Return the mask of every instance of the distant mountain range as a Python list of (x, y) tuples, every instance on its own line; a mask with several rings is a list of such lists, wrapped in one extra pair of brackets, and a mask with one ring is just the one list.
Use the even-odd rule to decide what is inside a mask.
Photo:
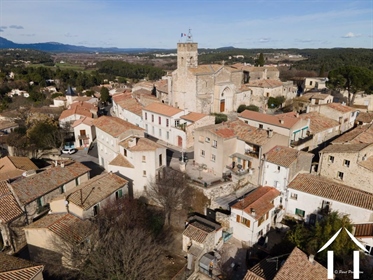
[(103, 53), (101, 52), (114, 53), (139, 53), (144, 52), (167, 51), (171, 51), (167, 49), (143, 48), (119, 48), (113, 47), (109, 48), (93, 47), (88, 47), (71, 45), (54, 42), (37, 43), (29, 44), (21, 44), (15, 43), (0, 36), (0, 49), (16, 48), (21, 49), (32, 49), (41, 51), (52, 52), (98, 52)]

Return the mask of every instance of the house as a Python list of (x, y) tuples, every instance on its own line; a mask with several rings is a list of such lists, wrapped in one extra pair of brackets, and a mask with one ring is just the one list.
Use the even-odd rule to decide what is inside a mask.
[(0, 278), (5, 280), (9, 279), (28, 280), (43, 280), (43, 274), (44, 266), (24, 259), (16, 257), (0, 252)]
[(197, 128), (216, 123), (215, 122), (215, 117), (199, 113), (191, 112), (187, 112), (162, 103), (153, 103), (143, 108), (143, 120), (147, 134), (158, 139), (163, 141), (168, 144), (186, 149), (192, 147), (194, 143), (193, 131)]
[(50, 203), (50, 208), (52, 213), (69, 213), (81, 219), (87, 219), (96, 216), (99, 212), (100, 208), (105, 207), (105, 205), (124, 196), (127, 191), (127, 185), (128, 181), (113, 173), (109, 172), (94, 177), (84, 182), (60, 195), (53, 198)]
[(28, 249), (31, 260), (36, 261), (53, 263), (57, 265), (61, 265), (72, 269), (75, 265), (73, 256), (81, 247), (85, 247), (82, 244), (87, 240), (92, 231), (92, 223), (88, 220), (82, 220), (75, 216), (69, 213), (61, 213), (57, 214), (49, 214), (30, 224), (24, 228)]
[(269, 186), (274, 187), (278, 190), (283, 194), (285, 191), (287, 185), (297, 174), (301, 172), (306, 173), (310, 173), (311, 169), (313, 154), (308, 153), (304, 152), (291, 148), (283, 146), (276, 146), (266, 153), (264, 155), (262, 163), (262, 176), (261, 185)]
[(326, 88), (326, 83), (328, 80), (327, 78), (319, 77), (306, 77), (304, 80), (302, 87), (305, 92), (306, 92), (313, 89), (320, 90)]
[(143, 137), (144, 133), (143, 129), (139, 127), (121, 119), (116, 117), (106, 116), (101, 116), (93, 122), (96, 129), (96, 133), (98, 153), (99, 163), (102, 166), (107, 170), (110, 162), (117, 157), (120, 152), (119, 143), (123, 140), (131, 136), (139, 136)]
[(373, 222), (369, 223), (353, 224), (353, 234), (361, 243), (365, 245), (365, 247), (368, 251), (369, 255), (373, 256)]
[[(362, 91), (362, 92), (355, 93), (353, 96), (353, 103), (352, 107), (361, 108), (363, 112), (364, 111), (373, 111), (373, 96)], [(344, 90), (343, 95), (346, 99), (348, 96), (348, 92)]]
[(269, 231), (271, 226), (274, 222), (275, 212), (280, 209), (280, 192), (275, 188), (266, 186), (262, 186), (257, 188), (231, 206), (230, 225), (233, 229), (233, 237), (251, 246), (258, 242), (259, 239), (264, 236)]
[[(188, 218), (186, 222), (185, 230), (183, 231), (182, 250), (187, 253), (188, 264), (189, 262), (188, 269), (192, 270), (197, 271), (204, 259), (204, 256), (215, 249), (218, 249), (222, 243), (222, 228), (219, 223), (211, 220), (204, 216), (200, 215), (195, 215)], [(209, 260), (207, 264), (208, 266), (210, 261)]]
[(166, 148), (146, 138), (134, 135), (130, 135), (118, 144), (119, 146), (119, 151), (116, 157), (108, 163), (108, 171), (120, 174), (129, 180), (129, 193), (131, 197), (133, 196), (138, 197), (142, 195), (146, 186), (156, 177), (167, 164)]
[(7, 92), (7, 96), (11, 97), (18, 96), (24, 96), (22, 97), (28, 98), (30, 96), (28, 92), (23, 90), (17, 89), (12, 89), (8, 94)]
[[(17, 200), (9, 188), (6, 181), (0, 181), (0, 240), (3, 245), (2, 251), (8, 253), (12, 253), (17, 252), (24, 247), (25, 241), (23, 232), (21, 228), (27, 224), (25, 212), (21, 208)], [(0, 264), (1, 267), (1, 261)]]
[(364, 125), (358, 126), (340, 136), (331, 142), (334, 144), (341, 143), (359, 144), (357, 143), (366, 143), (368, 144), (373, 142), (373, 124), (368, 124)]
[(93, 119), (89, 117), (82, 117), (74, 122), (72, 125), (73, 131), (74, 129), (75, 142), (74, 147), (85, 147), (85, 148), (89, 147), (96, 137), (96, 130), (94, 125), (93, 124), (94, 119)]
[(232, 176), (232, 180), (236, 182), (240, 181), (242, 184), (249, 181), (254, 184), (260, 184), (261, 175), (259, 167), (262, 156), (276, 145), (288, 146), (288, 137), (269, 130), (254, 127), (247, 124), (240, 120), (235, 120), (213, 125), (197, 128), (194, 132), (195, 141), (194, 150), (194, 159), (196, 164), (200, 167), (220, 176), (224, 177), (228, 175)]
[(345, 184), (358, 189), (369, 192), (373, 194), (372, 180), (373, 176), (373, 144), (364, 144), (366, 143), (352, 144), (347, 143), (343, 144), (332, 144), (320, 151), (320, 159), (318, 169), (318, 173), (319, 175), (330, 179), (337, 182), (342, 182)]
[(299, 114), (293, 112), (275, 115), (270, 115), (248, 110), (246, 110), (239, 114), (239, 119), (252, 126), (267, 130), (272, 130), (275, 132), (288, 137), (289, 141), (287, 145), (295, 147), (298, 146), (299, 142), (303, 142), (310, 137), (309, 129), (310, 121), (299, 117)]
[(355, 120), (358, 114), (358, 109), (350, 107), (340, 103), (328, 103), (328, 104), (309, 106), (307, 109), (307, 113), (312, 112), (317, 112), (321, 114), (337, 121), (340, 123), (340, 129), (341, 133), (342, 133), (354, 127)]
[(13, 179), (20, 176), (26, 171), (39, 169), (29, 158), (25, 157), (6, 156), (2, 158), (0, 158), (0, 180), (6, 180)]
[(12, 121), (6, 120), (1, 120), (0, 123), (0, 132), (6, 134), (12, 133), (11, 132), (15, 129), (19, 127), (20, 126), (16, 123)]
[(81, 118), (87, 117), (92, 118), (96, 116), (97, 118), (97, 106), (94, 105), (89, 103), (83, 102), (75, 102), (70, 105), (69, 109), (63, 111), (60, 116), (59, 119), (59, 123), (61, 127), (67, 126), (65, 125), (68, 124), (72, 124), (77, 120)]
[(26, 172), (24, 176), (16, 179), (8, 184), (9, 188), (14, 195), (21, 208), (26, 215), (28, 222), (32, 222), (36, 218), (40, 217), (49, 211), (49, 204), (53, 197), (65, 192), (78, 185), (88, 180), (90, 169), (84, 165), (78, 162), (68, 161), (66, 162), (62, 161), (61, 163), (46, 169), (40, 172), (30, 171)]
[(312, 90), (302, 94), (298, 97), (293, 98), (293, 108), (298, 112), (306, 112), (308, 106), (319, 105), (331, 103), (333, 102), (334, 98), (331, 94), (331, 93), (325, 90), (320, 91), (318, 90)]
[(288, 257), (283, 255), (272, 258), (270, 257), (263, 260), (248, 270), (243, 280), (288, 280), (292, 279), (313, 280), (327, 280), (327, 269), (323, 266), (314, 260), (314, 255), (309, 256), (298, 248), (296, 246), (292, 251)]
[(285, 205), (286, 214), (297, 219), (302, 219), (306, 222), (315, 224), (318, 215), (323, 215), (331, 211), (337, 211), (343, 215), (347, 214), (353, 223), (362, 223), (373, 222), (373, 194), (334, 181), (324, 177), (308, 174), (298, 174), (294, 180), (289, 183), (287, 190), (287, 199)]
[(309, 120), (310, 122), (309, 130), (312, 137), (309, 137), (299, 143), (298, 149), (311, 151), (317, 148), (321, 145), (327, 141), (340, 134), (341, 134), (340, 127), (340, 123), (337, 121), (319, 113), (315, 112), (300, 114), (299, 117), (305, 120)]

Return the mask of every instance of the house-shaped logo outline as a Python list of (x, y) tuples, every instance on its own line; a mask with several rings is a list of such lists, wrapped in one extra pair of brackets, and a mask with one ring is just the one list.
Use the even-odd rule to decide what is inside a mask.
[[(368, 251), (351, 233), (344, 227), (342, 228), (341, 228), (325, 243), (323, 247), (319, 249), (317, 253), (318, 253), (324, 250), (331, 245), (338, 236), (342, 230), (344, 228), (347, 233), (352, 241), (361, 249), (366, 252), (368, 252)], [(334, 279), (334, 268), (333, 259), (334, 261), (333, 255), (333, 251), (328, 251), (328, 256), (327, 254), (328, 262), (327, 260), (328, 268), (328, 279)], [(359, 279), (359, 251), (354, 251), (353, 260), (353, 279)]]

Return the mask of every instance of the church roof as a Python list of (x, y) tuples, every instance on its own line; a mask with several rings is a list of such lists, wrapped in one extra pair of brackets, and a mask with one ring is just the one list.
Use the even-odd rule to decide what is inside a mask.
[(77, 95), (74, 91), (70, 85), (69, 85), (67, 90), (66, 93), (67, 96), (76, 96)]
[(222, 65), (216, 64), (211, 64), (207, 65), (198, 65), (198, 66), (194, 68), (190, 68), (188, 69), (192, 74), (197, 75), (207, 74), (211, 74), (215, 73), (223, 67)]

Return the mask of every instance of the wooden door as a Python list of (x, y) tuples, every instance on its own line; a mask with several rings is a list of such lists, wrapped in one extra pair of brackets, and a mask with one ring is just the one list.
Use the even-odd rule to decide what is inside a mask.
[(178, 136), (178, 146), (181, 147), (182, 147), (182, 137)]
[(225, 110), (225, 100), (224, 99), (220, 101), (220, 112), (224, 112)]

